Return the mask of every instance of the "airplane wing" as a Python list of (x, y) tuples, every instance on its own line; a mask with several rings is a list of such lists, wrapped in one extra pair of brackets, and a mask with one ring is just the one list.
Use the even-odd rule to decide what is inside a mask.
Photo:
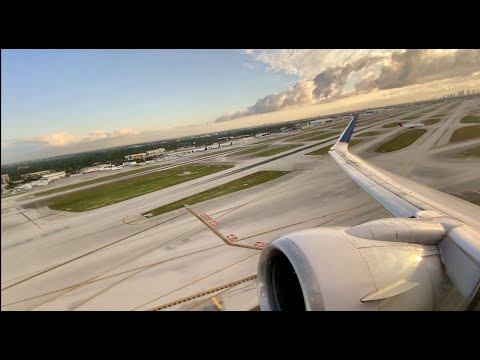
[(402, 177), (377, 168), (349, 151), (348, 144), (350, 140), (358, 118), (358, 115), (353, 118), (330, 151), (329, 154), (346, 173), (363, 189), (392, 214), (397, 217), (416, 218), (435, 218), (448, 216), (453, 222), (464, 223), (480, 230), (480, 207)]
[(358, 119), (358, 114), (350, 122), (328, 154), (365, 191), (397, 218), (379, 219), (343, 229), (320, 227), (287, 234), (270, 242), (261, 253), (257, 274), (257, 288), (261, 310), (480, 310), (480, 207), (375, 167), (349, 151), (348, 146)]

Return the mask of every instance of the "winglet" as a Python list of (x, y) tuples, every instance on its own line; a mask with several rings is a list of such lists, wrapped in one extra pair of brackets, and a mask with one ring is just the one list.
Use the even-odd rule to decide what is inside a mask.
[(357, 113), (352, 119), (339, 138), (332, 148), (329, 150), (335, 150), (337, 146), (341, 144), (345, 144), (344, 147), (346, 148), (351, 138), (359, 116)]

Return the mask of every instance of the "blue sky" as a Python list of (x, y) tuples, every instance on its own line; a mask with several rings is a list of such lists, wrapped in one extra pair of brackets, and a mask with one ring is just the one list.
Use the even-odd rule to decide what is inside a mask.
[(290, 120), (424, 99), (455, 92), (460, 89), (480, 89), (480, 50), (458, 50), (294, 49), (241, 50), (237, 49), (159, 50), (2, 50), (1, 85), (1, 134), (2, 164), (101, 148)]
[(266, 73), (264, 64), (257, 64), (252, 68), (244, 67), (249, 58), (239, 50), (8, 50), (2, 52), (2, 138), (16, 137), (20, 128), (23, 136), (29, 137), (61, 130), (71, 133), (86, 133), (99, 129), (115, 129), (133, 126), (139, 130), (147, 130), (179, 122), (187, 125), (212, 120), (227, 110), (233, 111), (255, 102), (260, 96), (285, 89), (298, 76), (282, 73)]

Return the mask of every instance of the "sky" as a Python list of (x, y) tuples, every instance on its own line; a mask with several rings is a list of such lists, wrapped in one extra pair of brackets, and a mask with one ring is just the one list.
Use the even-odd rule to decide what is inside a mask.
[(333, 113), (437, 97), (463, 89), (480, 89), (480, 50), (356, 49), (271, 49), (264, 50), (246, 49), (94, 50), (2, 50), (1, 85), (1, 164), (76, 152), (255, 125), (265, 124)]

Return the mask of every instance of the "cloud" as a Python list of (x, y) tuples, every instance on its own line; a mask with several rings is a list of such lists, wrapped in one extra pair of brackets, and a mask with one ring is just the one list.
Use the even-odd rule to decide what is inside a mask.
[(221, 122), (252, 115), (266, 113), (276, 111), (286, 107), (312, 104), (314, 100), (313, 97), (314, 81), (306, 81), (304, 82), (298, 83), (284, 92), (270, 95), (258, 100), (256, 104), (252, 106), (234, 113), (227, 113), (216, 119), (216, 122)]
[(217, 118), (215, 122), (222, 122), (248, 116), (281, 110), (298, 106), (312, 105), (341, 99), (350, 96), (381, 90), (401, 88), (406, 86), (418, 84), (426, 84), (439, 80), (449, 79), (471, 75), (480, 70), (480, 50), (426, 50), (411, 49), (407, 50), (249, 50), (245, 54), (267, 65), (267, 71), (283, 71), (287, 73), (297, 75), (301, 80), (294, 86), (282, 92), (268, 95), (260, 99), (253, 105), (237, 112), (228, 112)]
[(323, 71), (314, 78), (315, 88), (313, 92), (316, 98), (326, 98), (332, 95), (337, 95), (341, 94), (349, 76), (355, 72), (364, 71), (368, 69), (372, 66), (385, 59), (385, 55), (381, 56), (377, 55), (373, 56), (370, 55), (360, 59), (352, 63), (341, 66), (337, 66), (328, 68)]
[(35, 139), (39, 142), (46, 143), (49, 145), (54, 146), (64, 146), (69, 144), (73, 142), (75, 142), (76, 137), (65, 132), (57, 132), (52, 134), (44, 135), (40, 136)]
[(391, 50), (383, 50), (367, 49), (361, 50), (337, 49), (333, 50), (323, 49), (283, 49), (281, 50), (251, 50), (245, 51), (246, 55), (259, 62), (264, 63), (269, 71), (284, 71), (289, 74), (296, 75), (302, 80), (306, 80), (311, 79), (323, 71), (331, 67), (342, 66), (353, 63), (365, 57), (387, 55), (391, 53)]
[(392, 53), (390, 63), (383, 67), (379, 76), (370, 83), (370, 89), (386, 89), (397, 88), (409, 85), (432, 82), (432, 81), (470, 75), (476, 71), (480, 70), (480, 50), (465, 50), (449, 51), (427, 50), (414, 50), (396, 51)]
[(55, 147), (63, 147), (79, 143), (90, 142), (105, 139), (111, 139), (141, 134), (138, 130), (131, 128), (124, 128), (114, 131), (97, 130), (87, 134), (87, 136), (73, 135), (66, 132), (56, 132), (49, 134), (33, 137), (33, 138), (2, 141), (2, 148), (14, 146), (20, 144), (30, 143)]
[(242, 66), (247, 69), (253, 69), (255, 68), (255, 64), (250, 62), (244, 62), (246, 63), (242, 63)]
[(81, 139), (81, 141), (93, 141), (101, 139), (123, 136), (139, 135), (139, 131), (135, 129), (131, 128), (125, 128), (111, 132), (102, 130), (97, 130), (88, 134), (89, 135)]
[(73, 135), (66, 132), (56, 132), (49, 134), (28, 138), (6, 139), (2, 139), (1, 145), (2, 151), (2, 163), (64, 154), (122, 145), (134, 141), (138, 140), (138, 136), (142, 134), (138, 130), (131, 128), (123, 128), (121, 129), (112, 131), (98, 130), (92, 132), (85, 135)]

